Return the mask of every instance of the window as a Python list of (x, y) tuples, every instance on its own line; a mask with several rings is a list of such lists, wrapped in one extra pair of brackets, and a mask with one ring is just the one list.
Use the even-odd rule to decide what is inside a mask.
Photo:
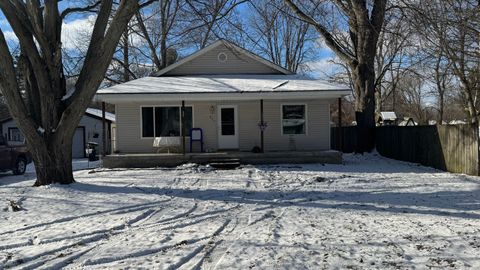
[(8, 131), (9, 131), (8, 138), (9, 141), (19, 142), (23, 142), (24, 141), (24, 137), (23, 135), (18, 128), (9, 128)]
[[(181, 106), (169, 106), (167, 107), (142, 107), (142, 137), (160, 137), (181, 136), (182, 131), (181, 120)], [(189, 133), (189, 131), (193, 126), (193, 112), (192, 107), (185, 107), (185, 130), (187, 134)]]
[(306, 134), (306, 105), (282, 105), (282, 130), (283, 134)]
[(142, 137), (154, 137), (154, 128), (153, 107), (142, 107)]

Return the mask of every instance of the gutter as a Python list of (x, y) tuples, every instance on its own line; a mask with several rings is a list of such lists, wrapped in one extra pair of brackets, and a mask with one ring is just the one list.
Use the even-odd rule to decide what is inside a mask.
[(184, 100), (193, 101), (197, 101), (240, 100), (259, 100), (257, 99), (272, 100), (299, 99), (309, 99), (313, 98), (320, 99), (327, 99), (343, 97), (351, 94), (351, 89), (339, 89), (337, 90), (330, 90), (320, 91), (316, 90), (298, 91), (250, 92), (207, 92), (185, 93), (142, 93), (138, 92), (126, 93), (102, 93), (96, 94), (95, 99), (97, 101), (102, 101), (110, 103), (144, 101), (154, 101), (157, 99), (160, 101), (179, 101)]

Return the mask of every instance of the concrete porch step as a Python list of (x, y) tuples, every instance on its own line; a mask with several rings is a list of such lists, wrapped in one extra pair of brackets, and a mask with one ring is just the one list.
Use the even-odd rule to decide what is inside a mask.
[(234, 169), (240, 166), (240, 159), (232, 158), (213, 158), (207, 163), (212, 167), (218, 169)]
[(240, 159), (238, 158), (212, 158), (208, 161), (214, 163), (231, 162), (240, 162)]

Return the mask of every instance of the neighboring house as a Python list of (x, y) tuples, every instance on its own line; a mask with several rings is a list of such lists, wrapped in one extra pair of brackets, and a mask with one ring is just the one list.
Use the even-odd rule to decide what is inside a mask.
[(388, 112), (380, 112), (380, 115), (378, 116), (377, 123), (379, 125), (385, 126), (388, 125), (396, 125), (398, 119), (395, 113), (390, 111)]
[[(330, 105), (340, 97), (348, 95), (352, 92), (348, 87), (335, 85), (301, 76), (295, 74), (227, 41), (221, 40), (148, 77), (134, 80), (97, 91), (96, 100), (115, 104), (116, 121), (116, 153), (154, 153), (157, 149), (153, 147), (155, 137), (182, 137), (184, 129), (187, 137), (191, 128), (199, 128), (203, 130), (204, 144), (204, 151), (211, 152), (222, 150), (250, 151), (255, 148), (267, 151), (317, 151), (330, 149)], [(189, 138), (186, 139), (186, 151), (189, 151)], [(184, 103), (185, 115), (181, 117), (182, 105)], [(194, 152), (198, 152), (199, 148), (195, 145)]]
[[(102, 153), (103, 148), (102, 137), (102, 111), (97, 109), (88, 108), (81, 120), (74, 134), (72, 145), (72, 158), (81, 158), (86, 157), (86, 144), (89, 142), (94, 142), (98, 144), (99, 153)], [(24, 137), (18, 128), (14, 120), (10, 117), (1, 121), (2, 134), (9, 143), (13, 145), (24, 144)], [(114, 137), (110, 135), (114, 129), (115, 115), (111, 113), (106, 112), (107, 147), (107, 152), (110, 152), (110, 148), (111, 142), (114, 142)]]
[(413, 118), (409, 117), (404, 117), (404, 119), (400, 122), (399, 122), (398, 126), (417, 126), (418, 124), (419, 123), (415, 122)]
[(447, 124), (452, 125), (458, 125), (467, 124), (467, 121), (463, 120), (452, 120)]

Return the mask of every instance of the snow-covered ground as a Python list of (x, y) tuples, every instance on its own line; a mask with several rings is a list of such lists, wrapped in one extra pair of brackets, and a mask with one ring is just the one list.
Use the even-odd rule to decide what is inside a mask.
[[(345, 165), (315, 165), (247, 166), (230, 171), (211, 170), (207, 167), (187, 165), (173, 169), (114, 169), (79, 170), (75, 174), (78, 183), (68, 186), (53, 185), (48, 187), (32, 188), (34, 173), (30, 171), (24, 176), (3, 175), (0, 179), (0, 268), (23, 268), (115, 269), (136, 268), (159, 269), (401, 269), (409, 268), (424, 269), (433, 268), (480, 269), (480, 178), (446, 173), (412, 164), (395, 161), (372, 155), (361, 156), (345, 155)], [(9, 200), (17, 201), (24, 210), (15, 212), (8, 210)], [(79, 160), (76, 168), (87, 168)]]

